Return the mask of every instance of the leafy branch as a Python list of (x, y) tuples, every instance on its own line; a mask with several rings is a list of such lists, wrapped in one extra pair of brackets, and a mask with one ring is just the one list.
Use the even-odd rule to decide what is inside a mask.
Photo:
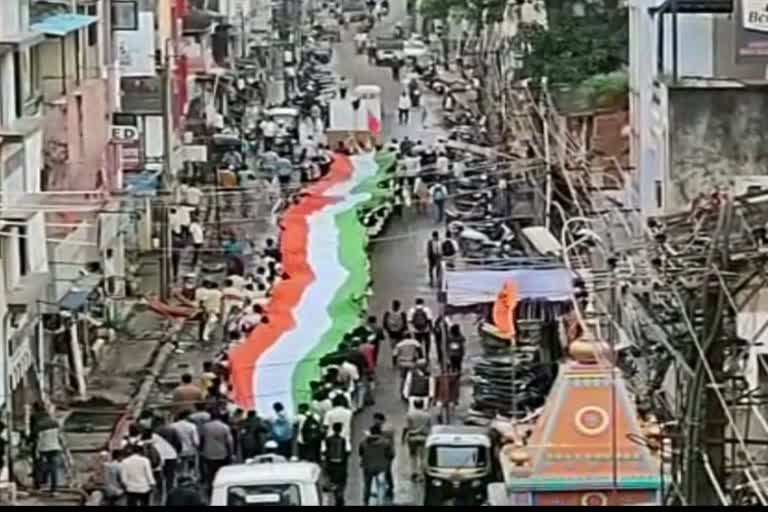
[(627, 12), (625, 8), (612, 11), (593, 11), (579, 17), (567, 16), (551, 17), (549, 30), (537, 25), (524, 26), (518, 35), (517, 46), (523, 51), (523, 74), (535, 80), (547, 77), (551, 83), (574, 85), (581, 83), (594, 75), (610, 73), (622, 68), (626, 60), (628, 41)]
[(426, 16), (433, 19), (446, 19), (452, 14), (456, 14), (464, 16), (481, 24), (486, 19), (489, 21), (497, 21), (502, 19), (507, 5), (507, 0), (423, 0), (421, 6), (421, 13)]

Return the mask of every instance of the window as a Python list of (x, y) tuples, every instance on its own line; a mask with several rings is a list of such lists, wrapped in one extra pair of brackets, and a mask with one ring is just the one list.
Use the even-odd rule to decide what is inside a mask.
[(26, 226), (17, 226), (18, 239), (18, 247), (19, 269), (19, 274), (21, 278), (29, 272), (28, 263), (28, 245), (27, 230)]
[[(93, 47), (98, 45), (98, 22), (89, 25), (87, 29), (87, 43), (89, 47)], [(85, 15), (92, 16), (98, 16), (98, 6), (94, 3), (95, 4), (83, 5), (78, 7), (78, 12)]]
[(429, 458), (429, 465), (436, 468), (458, 469), (477, 468), (484, 468), (488, 463), (488, 454), (486, 448), (477, 446), (460, 446), (435, 446), (430, 449)]
[(229, 488), (227, 494), (227, 506), (240, 507), (257, 507), (286, 506), (297, 507), (301, 506), (300, 491), (298, 485), (286, 484), (239, 486)]
[(654, 185), (655, 183), (654, 193), (655, 191), (655, 197), (656, 207), (659, 209), (663, 208), (663, 195), (662, 180), (655, 180)]

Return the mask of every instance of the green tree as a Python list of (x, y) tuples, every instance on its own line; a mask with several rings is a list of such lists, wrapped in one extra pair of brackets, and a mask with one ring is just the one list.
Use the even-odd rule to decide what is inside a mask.
[(607, 10), (601, 9), (587, 12), (585, 16), (578, 17), (558, 15), (550, 16), (550, 26), (547, 30), (537, 25), (524, 27), (518, 37), (518, 46), (523, 52), (523, 74), (535, 80), (546, 77), (553, 83), (572, 85), (579, 84), (593, 75), (609, 73), (619, 69), (626, 63), (628, 47), (627, 9)]
[(421, 7), (422, 14), (433, 19), (444, 19), (448, 18), (450, 14), (455, 13), (460, 14), (478, 22), (482, 22), (485, 12), (489, 21), (497, 21), (501, 19), (508, 3), (507, 0), (422, 0)]

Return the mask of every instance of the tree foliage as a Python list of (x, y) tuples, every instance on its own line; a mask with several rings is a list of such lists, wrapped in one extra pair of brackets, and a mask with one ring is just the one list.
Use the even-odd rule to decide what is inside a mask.
[(459, 14), (477, 22), (481, 22), (485, 18), (490, 21), (496, 21), (501, 19), (508, 3), (507, 0), (422, 0), (421, 5), (421, 12), (423, 15), (433, 19), (446, 19), (452, 14)]
[(551, 16), (549, 30), (536, 25), (526, 27), (519, 33), (518, 46), (523, 52), (523, 74), (535, 80), (545, 77), (552, 83), (571, 85), (579, 84), (594, 75), (610, 73), (619, 69), (626, 63), (628, 48), (628, 21), (626, 8), (608, 11), (603, 10), (590, 12), (581, 17), (567, 16)]

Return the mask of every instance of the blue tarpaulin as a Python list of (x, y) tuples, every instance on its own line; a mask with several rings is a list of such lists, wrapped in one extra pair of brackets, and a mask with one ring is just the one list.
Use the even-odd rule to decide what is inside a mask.
[(124, 186), (126, 191), (135, 196), (141, 196), (148, 197), (155, 196), (160, 184), (160, 177), (161, 171), (144, 171), (136, 173), (124, 173)]
[(40, 22), (36, 23), (31, 26), (31, 30), (43, 33), (50, 36), (62, 37), (98, 21), (98, 17), (76, 14), (57, 14), (49, 17)]
[(494, 302), (507, 281), (512, 280), (517, 281), (520, 299), (541, 299), (553, 301), (561, 301), (568, 300), (573, 293), (573, 274), (565, 268), (535, 269), (518, 269), (503, 270), (466, 270), (448, 271), (445, 275), (445, 287), (448, 305), (455, 307), (463, 307)]

